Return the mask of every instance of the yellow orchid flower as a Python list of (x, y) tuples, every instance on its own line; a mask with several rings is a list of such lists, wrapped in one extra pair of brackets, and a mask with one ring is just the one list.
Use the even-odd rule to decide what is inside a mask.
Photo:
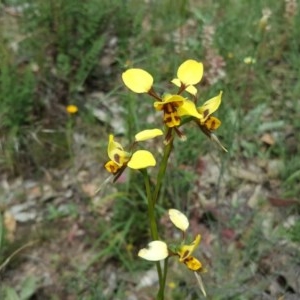
[[(122, 172), (127, 166), (132, 169), (141, 169), (156, 165), (156, 161), (151, 152), (144, 150), (138, 150), (133, 153), (127, 152), (123, 149), (122, 145), (114, 140), (114, 136), (109, 134), (109, 139), (107, 151), (109, 159), (110, 159), (105, 165), (106, 170), (111, 173), (115, 175), (119, 176)], [(161, 130), (157, 129), (152, 129), (139, 132), (135, 137), (135, 142), (147, 140), (163, 134)]]
[[(199, 245), (200, 244), (201, 236), (198, 234), (195, 239), (191, 244), (187, 244), (181, 243), (180, 245), (173, 247), (169, 247), (164, 241), (156, 240), (149, 243), (146, 248), (141, 249), (138, 253), (138, 256), (146, 260), (153, 261), (157, 261), (165, 259), (170, 256), (179, 256), (179, 262), (183, 263), (187, 268), (195, 273), (199, 286), (204, 295), (206, 295), (206, 293), (199, 273), (207, 271), (203, 267), (201, 262), (196, 258), (192, 254)], [(176, 209), (171, 209), (167, 212), (169, 213), (169, 217), (172, 223), (185, 234), (185, 232), (189, 226), (189, 222), (187, 217), (183, 213)]]
[(108, 156), (110, 159), (112, 161), (118, 166), (120, 167), (126, 163), (129, 159), (131, 155), (123, 149), (122, 145), (114, 140), (114, 137), (111, 133), (109, 136), (108, 148), (107, 151)]
[(134, 68), (130, 69), (129, 69), (122, 74), (122, 79), (125, 85), (132, 91), (136, 93), (147, 93), (151, 90), (153, 83), (153, 77), (146, 71), (142, 69)]
[[(184, 244), (180, 246), (176, 252), (179, 257), (179, 261), (183, 263), (190, 269), (193, 271), (200, 271), (202, 267), (202, 266), (201, 262), (192, 256), (193, 251), (199, 246), (201, 240), (201, 236), (198, 234), (193, 242), (189, 245)], [(185, 233), (189, 226), (189, 222), (187, 217), (181, 212), (179, 210), (173, 209), (169, 209), (169, 217), (172, 223), (179, 229)]]
[[(174, 248), (176, 249), (167, 251), (168, 247), (166, 243), (162, 241), (154, 241), (149, 243), (147, 247), (140, 250), (137, 255), (147, 260), (154, 261), (161, 260), (171, 255), (177, 255), (179, 258), (179, 262), (184, 263), (190, 270), (200, 272), (198, 271), (202, 271), (202, 264), (199, 260), (192, 256), (192, 254), (199, 245), (201, 238), (202, 237), (198, 234), (195, 239), (190, 245), (182, 244)], [(169, 216), (171, 221), (176, 227), (185, 232), (189, 225), (189, 222), (187, 218), (183, 213), (178, 210), (174, 209), (169, 209)]]
[[(188, 260), (189, 262), (191, 257), (192, 259), (192, 254), (194, 251), (199, 245), (201, 240), (201, 236), (198, 234), (193, 242), (189, 245), (185, 245), (185, 244), (181, 246), (180, 247), (177, 253), (179, 256), (179, 261), (182, 262), (186, 263)], [(201, 266), (201, 263), (200, 264)]]
[[(200, 121), (201, 125), (207, 125), (207, 126), (209, 130), (213, 130), (213, 128), (209, 128), (212, 127), (208, 125), (212, 124), (215, 128), (214, 129), (216, 129), (216, 124), (215, 124), (212, 122), (208, 122), (206, 123), (211, 115), (213, 113), (218, 109), (221, 103), (222, 93), (224, 92), (220, 91), (220, 93), (216, 96), (212, 98), (205, 102), (202, 106), (198, 107), (198, 111), (203, 117)], [(213, 120), (218, 120), (218, 127), (220, 126), (221, 122), (217, 118), (213, 117)]]
[(221, 103), (222, 93), (224, 92), (220, 91), (220, 93), (216, 96), (212, 98), (207, 101), (201, 106), (197, 108), (198, 112), (203, 116), (201, 118), (197, 118), (197, 123), (201, 130), (213, 141), (217, 144), (226, 152), (228, 152), (228, 151), (221, 143), (218, 138), (213, 132), (215, 130), (220, 127), (221, 123), (221, 121), (217, 118), (210, 115), (213, 113), (218, 109)]

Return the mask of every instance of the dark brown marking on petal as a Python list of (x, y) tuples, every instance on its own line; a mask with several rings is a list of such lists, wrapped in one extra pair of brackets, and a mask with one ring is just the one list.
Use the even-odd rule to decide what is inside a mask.
[(176, 108), (183, 105), (183, 102), (181, 102), (177, 101), (179, 102), (175, 102), (174, 101), (173, 106), (175, 106), (175, 108)]
[(214, 130), (216, 126), (216, 123), (214, 119), (211, 123), (211, 128), (209, 129)]
[[(173, 103), (173, 105), (171, 105), (172, 112), (174, 113), (177, 112), (177, 107), (176, 107), (176, 103)], [(175, 105), (174, 105), (175, 104)]]
[(171, 105), (170, 104), (166, 104), (164, 107), (165, 114), (166, 113), (171, 114), (173, 110)]
[(209, 113), (209, 109), (205, 109), (207, 110), (204, 110), (203, 115), (205, 119), (207, 117)]
[(172, 116), (165, 116), (164, 120), (166, 124), (167, 123), (171, 123), (172, 121)]
[(182, 256), (185, 261), (188, 260), (188, 256), (189, 252), (187, 249), (183, 254), (183, 256)]
[(184, 263), (187, 263), (191, 261), (192, 259), (193, 261), (193, 257), (189, 256), (191, 257), (188, 257), (184, 259)]
[(120, 163), (120, 156), (117, 154), (114, 155), (114, 160), (116, 163)]
[(168, 103), (164, 105), (164, 111), (167, 113), (172, 114), (170, 113), (175, 113), (177, 110), (176, 104), (175, 106), (174, 103)]

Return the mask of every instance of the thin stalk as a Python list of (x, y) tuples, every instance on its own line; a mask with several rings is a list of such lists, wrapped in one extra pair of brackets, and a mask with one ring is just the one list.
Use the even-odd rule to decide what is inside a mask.
[(173, 148), (173, 136), (170, 141), (166, 146), (165, 144), (164, 151), (162, 161), (161, 161), (159, 169), (157, 176), (156, 184), (153, 197), (153, 204), (154, 206), (157, 202), (159, 194), (162, 184), (163, 180), (165, 176), (165, 172), (167, 167), (168, 160), (170, 156), (170, 154)]
[(147, 198), (148, 206), (148, 213), (149, 221), (151, 236), (153, 240), (157, 240), (158, 238), (158, 233), (156, 221), (155, 216), (154, 208), (151, 190), (149, 177), (146, 169), (143, 169), (142, 171), (144, 179), (144, 183), (145, 185)]
[[(148, 205), (148, 214), (150, 229), (152, 240), (158, 240), (158, 233), (155, 215), (155, 206), (153, 202), (149, 177), (146, 169), (142, 169), (144, 170), (141, 170), (144, 178), (144, 182), (146, 190), (147, 199)], [(160, 300), (164, 300), (164, 291), (165, 281), (163, 277), (161, 266), (159, 260), (156, 264), (159, 282), (159, 290), (157, 295), (157, 299)]]
[(170, 257), (167, 257), (164, 261), (164, 268), (163, 279), (162, 286), (165, 287), (166, 285), (167, 276), (168, 272), (168, 258)]

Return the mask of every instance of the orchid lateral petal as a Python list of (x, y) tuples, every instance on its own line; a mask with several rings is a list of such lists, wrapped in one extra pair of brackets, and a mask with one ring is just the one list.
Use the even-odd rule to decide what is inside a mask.
[(177, 76), (180, 81), (186, 86), (193, 85), (198, 83), (201, 81), (203, 74), (203, 65), (202, 63), (195, 60), (189, 59), (191, 60), (187, 60), (179, 66), (177, 73)]
[(140, 132), (135, 135), (135, 141), (138, 142), (143, 141), (154, 138), (158, 136), (164, 135), (163, 134), (162, 130), (158, 129), (147, 129), (149, 130), (144, 130)]
[(197, 92), (197, 88), (195, 86), (191, 85), (189, 85), (189, 86), (185, 88), (185, 92), (186, 91), (190, 94), (194, 96), (196, 96)]
[(172, 83), (178, 87), (181, 87), (181, 81), (177, 78), (173, 78), (175, 79), (171, 80), (171, 84)]
[[(188, 86), (184, 89), (186, 91), (192, 95), (196, 96), (197, 92), (196, 86), (195, 88), (193, 85), (190, 85)], [(176, 85), (176, 86), (181, 87), (181, 83), (180, 79), (176, 78), (171, 81), (171, 82)]]
[(212, 98), (205, 102), (202, 106), (198, 108), (198, 112), (204, 115), (204, 121), (214, 112), (217, 110), (221, 103), (222, 91), (217, 96)]
[(184, 232), (185, 231), (186, 231), (189, 226), (189, 222), (187, 218), (183, 213), (178, 210), (174, 209), (169, 209), (168, 214), (169, 212), (169, 217), (171, 221), (176, 227)]
[(168, 252), (167, 244), (165, 242), (156, 240), (158, 241), (153, 241), (149, 243), (147, 247), (140, 250), (139, 249), (138, 256), (146, 260), (153, 261), (157, 261), (162, 260), (168, 257), (169, 253)]
[(153, 84), (153, 77), (147, 72), (145, 70), (136, 68), (131, 68), (133, 69), (129, 69), (122, 74), (122, 78), (125, 85), (132, 91), (136, 93), (147, 93), (151, 88)]
[(141, 169), (156, 165), (156, 161), (152, 154), (148, 151), (144, 150), (139, 150), (134, 153), (133, 154), (128, 163), (127, 166), (133, 169)]
[(179, 116), (182, 116), (187, 115), (192, 116), (200, 120), (200, 122), (203, 118), (203, 115), (199, 113), (196, 107), (194, 102), (189, 100), (185, 100), (182, 106), (178, 107), (177, 111)]
[(201, 240), (201, 236), (198, 234), (193, 242), (189, 245), (182, 245), (179, 251), (178, 252), (180, 262), (184, 262), (194, 251), (198, 246)]

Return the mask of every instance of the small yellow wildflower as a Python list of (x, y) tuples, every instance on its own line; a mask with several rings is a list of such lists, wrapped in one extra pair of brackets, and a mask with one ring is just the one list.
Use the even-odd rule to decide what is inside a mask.
[(256, 63), (256, 59), (252, 57), (249, 56), (244, 58), (244, 63), (247, 64), (255, 64)]
[(172, 281), (168, 283), (169, 288), (174, 289), (176, 288), (176, 283), (173, 281)]
[(222, 91), (217, 96), (212, 98), (207, 101), (201, 106), (197, 108), (198, 112), (204, 117), (201, 119), (199, 119), (200, 124), (205, 126), (208, 130), (214, 130), (218, 128), (221, 124), (221, 121), (215, 117), (212, 117), (211, 114), (215, 112), (219, 107), (221, 103)]
[(70, 114), (76, 114), (78, 111), (78, 107), (75, 105), (68, 105), (66, 108), (67, 113)]

